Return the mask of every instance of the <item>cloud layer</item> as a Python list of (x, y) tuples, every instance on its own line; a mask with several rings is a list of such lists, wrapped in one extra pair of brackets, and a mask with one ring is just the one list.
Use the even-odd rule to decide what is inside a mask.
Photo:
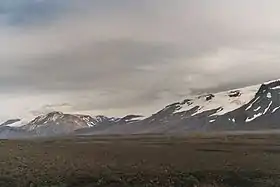
[[(77, 1), (71, 0), (21, 0), (13, 1), (5, 0), (0, 2), (0, 40), (3, 46), (0, 50), (0, 91), (5, 96), (11, 93), (21, 96), (30, 91), (36, 98), (39, 94), (60, 96), (70, 105), (71, 110), (80, 111), (94, 111), (101, 113), (117, 114), (138, 111), (152, 111), (166, 104), (171, 101), (185, 97), (189, 94), (205, 91), (216, 91), (233, 88), (279, 77), (280, 37), (279, 10), (280, 2), (276, 0), (239, 0), (235, 1), (213, 0), (208, 1), (184, 0), (156, 0), (152, 1), (146, 0), (137, 1), (129, 0), (110, 1), (84, 0)], [(52, 103), (59, 102), (49, 97), (45, 100)], [(30, 107), (34, 105), (30, 97)]]

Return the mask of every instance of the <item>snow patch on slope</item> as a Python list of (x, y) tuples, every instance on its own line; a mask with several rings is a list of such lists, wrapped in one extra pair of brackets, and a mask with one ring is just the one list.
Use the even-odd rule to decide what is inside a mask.
[(260, 106), (255, 109), (254, 110), (255, 112), (260, 110), (261, 108), (261, 106)]
[(280, 89), (280, 86), (276, 86), (276, 87), (271, 88), (274, 90)]
[(253, 105), (260, 97), (258, 97), (253, 100), (255, 101), (252, 101), (250, 105), (245, 109), (246, 111), (250, 109)]
[(275, 113), (280, 107), (280, 106), (275, 108), (274, 108), (272, 112), (273, 113)]
[(276, 79), (274, 80), (270, 80), (262, 84), (267, 85), (268, 85), (272, 83), (280, 81), (280, 79)]
[(259, 114), (254, 114), (254, 115), (251, 119), (249, 116), (246, 120), (246, 122), (250, 122), (263, 115), (263, 113), (257, 113)]
[(269, 91), (267, 94), (267, 98), (272, 98), (272, 95)]
[(266, 114), (267, 112), (270, 108), (272, 104), (272, 102), (271, 100), (268, 106), (265, 110), (263, 114)]
[[(211, 110), (215, 109), (219, 110), (213, 115), (222, 115), (238, 108), (247, 103), (254, 98), (255, 94), (257, 91), (259, 87), (259, 85), (255, 85), (253, 86), (247, 87), (240, 89), (240, 95), (236, 97), (230, 97), (229, 94), (230, 91), (220, 92), (212, 95), (214, 96), (210, 98), (206, 98), (210, 95), (198, 96), (191, 97), (188, 102), (181, 102), (179, 109), (175, 110), (175, 113), (179, 113), (182, 112), (187, 111), (197, 106), (199, 107), (197, 111), (193, 114), (191, 115), (193, 116), (202, 112)], [(251, 108), (253, 104), (253, 103), (247, 108), (247, 109)]]

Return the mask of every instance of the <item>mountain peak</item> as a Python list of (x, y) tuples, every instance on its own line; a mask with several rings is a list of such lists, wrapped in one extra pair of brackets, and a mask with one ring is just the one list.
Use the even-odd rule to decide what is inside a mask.
[(280, 89), (280, 80), (273, 80), (275, 81), (270, 81), (262, 84), (256, 94), (256, 97), (262, 95), (260, 94), (264, 94), (272, 90), (275, 90)]
[(110, 118), (102, 115), (94, 116), (78, 114), (65, 114), (61, 112), (54, 111), (47, 114), (36, 117), (36, 118), (27, 124), (22, 127), (22, 129), (26, 130), (30, 132), (30, 131), (38, 135), (45, 136), (55, 135), (59, 134), (72, 133), (76, 130), (89, 128), (103, 124), (111, 124), (119, 121), (119, 118)]

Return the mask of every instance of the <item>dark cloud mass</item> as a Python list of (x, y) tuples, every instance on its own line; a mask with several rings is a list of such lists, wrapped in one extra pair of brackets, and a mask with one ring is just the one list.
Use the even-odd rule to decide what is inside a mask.
[[(49, 90), (56, 89), (68, 89), (72, 90), (79, 89), (86, 89), (106, 87), (106, 81), (111, 88), (112, 86), (122, 88), (123, 86), (134, 87), (133, 83), (129, 84), (130, 78), (135, 77), (135, 78), (139, 77), (139, 81), (145, 81), (141, 75), (142, 74), (148, 76), (152, 72), (144, 68), (147, 67), (159, 68), (165, 64), (167, 59), (170, 59), (177, 55), (173, 48), (167, 44), (156, 44), (145, 42), (136, 42), (129, 40), (118, 40), (116, 41), (95, 42), (91, 44), (72, 49), (62, 54), (56, 54), (41, 58), (34, 59), (33, 62), (21, 67), (21, 72), (16, 80), (21, 80), (26, 81), (26, 86), (28, 86), (30, 82), (34, 82), (29, 86), (33, 86), (36, 89), (45, 89)], [(113, 84), (109, 84), (113, 78)], [(126, 81), (127, 85), (123, 85)], [(63, 86), (59, 84), (63, 82)]]
[(43, 22), (48, 22), (56, 18), (61, 13), (67, 9), (67, 4), (62, 2), (64, 1), (48, 0), (15, 0), (11, 1), (5, 0), (0, 2), (0, 17), (2, 17), (2, 24), (6, 24), (15, 26), (19, 26), (23, 27), (27, 25), (36, 24), (40, 24)]
[[(205, 92), (214, 92), (248, 85), (279, 77), (280, 37), (279, 7), (280, 3), (276, 0), (263, 1), (259, 0), (239, 0), (235, 1), (213, 0), (208, 1), (184, 0), (158, 0), (150, 1), (123, 0), (113, 1), (81, 0), (77, 1), (71, 0), (2, 0), (0, 4), (0, 39), (4, 47), (0, 49), (0, 73), (1, 95), (13, 93), (19, 96), (29, 91), (39, 100), (38, 94), (43, 94), (47, 101), (52, 101), (51, 106), (56, 106), (55, 102), (67, 103), (73, 110), (84, 111), (106, 112), (113, 113), (142, 110), (146, 108), (155, 109), (151, 106), (162, 106), (171, 101), (185, 97), (190, 94)], [(21, 105), (24, 111), (26, 103)]]

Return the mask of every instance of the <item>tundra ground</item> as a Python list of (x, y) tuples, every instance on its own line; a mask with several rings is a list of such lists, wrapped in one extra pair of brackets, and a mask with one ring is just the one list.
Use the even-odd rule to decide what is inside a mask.
[(114, 187), (123, 186), (170, 186), (179, 187), (183, 186), (220, 187), (265, 187), (280, 186), (280, 135), (274, 134), (220, 135), (213, 135), (194, 134), (180, 137), (157, 135), (114, 136), (72, 137), (50, 139), (22, 140), (0, 140), (0, 187), (26, 186), (81, 187), (110, 186)]

